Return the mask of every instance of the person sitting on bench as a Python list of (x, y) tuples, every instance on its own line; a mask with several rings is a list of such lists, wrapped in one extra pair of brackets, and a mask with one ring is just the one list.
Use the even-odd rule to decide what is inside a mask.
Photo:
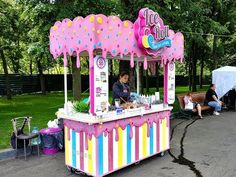
[(189, 94), (185, 95), (184, 99), (185, 107), (186, 110), (193, 110), (195, 108), (197, 109), (199, 118), (203, 119), (202, 118), (201, 109), (201, 105), (199, 103), (195, 102), (194, 103), (192, 97), (191, 93), (187, 93)]
[(217, 95), (215, 91), (216, 89), (216, 88), (215, 84), (211, 84), (210, 87), (206, 93), (205, 100), (205, 104), (209, 105), (209, 106), (214, 108), (214, 110), (213, 114), (216, 115), (220, 115), (219, 111), (221, 111), (221, 109), (223, 104), (224, 103), (219, 100)]

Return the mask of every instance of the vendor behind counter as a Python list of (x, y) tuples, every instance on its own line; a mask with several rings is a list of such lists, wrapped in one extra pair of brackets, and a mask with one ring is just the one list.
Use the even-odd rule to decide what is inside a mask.
[(130, 89), (128, 83), (129, 78), (129, 74), (127, 72), (123, 72), (119, 74), (118, 81), (114, 83), (112, 88), (113, 96), (112, 104), (114, 105), (116, 99), (119, 99), (121, 104), (125, 102), (126, 101), (130, 101)]

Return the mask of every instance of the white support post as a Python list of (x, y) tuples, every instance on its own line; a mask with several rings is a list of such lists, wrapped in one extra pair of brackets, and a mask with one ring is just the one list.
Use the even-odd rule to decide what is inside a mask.
[(67, 67), (64, 67), (64, 100), (65, 98), (64, 103), (64, 108), (67, 113), (68, 108), (67, 110), (67, 103), (68, 99), (67, 92)]
[(140, 89), (140, 84), (139, 71), (139, 63), (137, 59), (136, 63), (136, 67), (137, 81), (137, 94), (141, 93), (140, 92), (139, 87)]

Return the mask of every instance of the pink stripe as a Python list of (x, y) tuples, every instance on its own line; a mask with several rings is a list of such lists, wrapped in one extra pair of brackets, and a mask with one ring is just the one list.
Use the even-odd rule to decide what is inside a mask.
[(84, 170), (84, 143), (83, 132), (80, 132), (80, 169), (83, 170)]
[(90, 111), (93, 115), (95, 114), (94, 103), (94, 65), (92, 63), (94, 62), (91, 62), (95, 59), (94, 58), (90, 58), (89, 61), (90, 61), (89, 72), (89, 76), (90, 92)]
[(67, 135), (67, 140), (70, 141), (70, 128), (66, 127), (68, 128)]
[(110, 133), (109, 131), (108, 138), (108, 169), (109, 171), (113, 171), (113, 131), (111, 131)]
[(164, 103), (167, 103), (168, 101), (168, 64), (167, 62), (164, 66)]
[(156, 124), (156, 143), (157, 149), (157, 153), (159, 153), (160, 149), (159, 147), (160, 143), (160, 136), (159, 138), (160, 134), (159, 130), (160, 126), (160, 120), (159, 118)]
[(135, 159), (136, 161), (139, 160), (139, 127), (135, 127)]

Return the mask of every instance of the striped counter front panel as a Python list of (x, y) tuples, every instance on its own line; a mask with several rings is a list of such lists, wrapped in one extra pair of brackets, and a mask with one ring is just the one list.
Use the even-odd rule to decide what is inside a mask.
[[(102, 176), (117, 170), (131, 164), (166, 150), (169, 149), (169, 129), (168, 125), (169, 117), (167, 117), (161, 120), (160, 119), (159, 124), (154, 122), (152, 127), (150, 127), (150, 137), (147, 136), (147, 123), (145, 123), (139, 127), (132, 126), (133, 133), (133, 137), (131, 139), (129, 134), (131, 127), (129, 124), (123, 131), (120, 127), (118, 128), (119, 140), (116, 142), (115, 137), (116, 132), (115, 129), (106, 136), (102, 134), (97, 138), (93, 135), (91, 140), (87, 138), (88, 147), (86, 150), (86, 137), (85, 132), (78, 133), (72, 130), (65, 126), (65, 157), (66, 165), (74, 168), (93, 176)], [(67, 137), (70, 132), (70, 138)]]

